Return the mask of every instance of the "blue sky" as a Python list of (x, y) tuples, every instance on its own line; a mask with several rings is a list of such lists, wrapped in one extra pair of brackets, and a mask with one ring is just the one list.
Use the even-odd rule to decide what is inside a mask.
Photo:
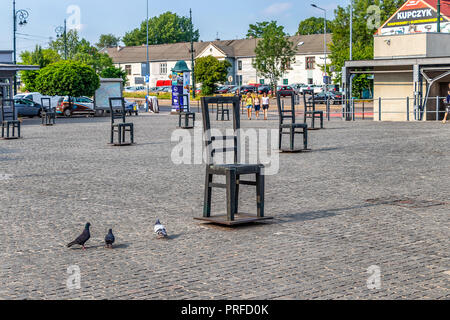
[[(194, 25), (200, 30), (201, 41), (213, 40), (218, 32), (220, 39), (233, 39), (245, 37), (249, 24), (259, 21), (274, 20), (285, 27), (288, 33), (294, 34), (300, 20), (313, 16), (323, 16), (322, 12), (310, 6), (312, 2), (328, 10), (328, 15), (332, 16), (337, 5), (346, 5), (350, 0), (336, 0), (298, 1), (281, 0), (277, 1), (261, 0), (228, 0), (224, 1), (206, 0), (187, 1), (183, 0), (161, 1), (149, 0), (149, 16), (158, 15), (166, 11), (171, 11), (181, 15), (189, 16), (189, 7), (193, 10)], [(126, 1), (112, 0), (16, 0), (17, 9), (26, 9), (30, 14), (27, 25), (19, 28), (18, 32), (26, 35), (20, 35), (18, 41), (18, 51), (33, 49), (36, 44), (47, 45), (49, 37), (55, 37), (55, 28), (63, 23), (64, 19), (71, 16), (66, 10), (72, 5), (80, 7), (81, 36), (94, 43), (98, 40), (99, 34), (110, 33), (122, 36), (128, 31), (138, 26), (146, 18), (146, 0), (130, 0)], [(0, 0), (0, 49), (12, 49), (12, 6), (13, 0)]]

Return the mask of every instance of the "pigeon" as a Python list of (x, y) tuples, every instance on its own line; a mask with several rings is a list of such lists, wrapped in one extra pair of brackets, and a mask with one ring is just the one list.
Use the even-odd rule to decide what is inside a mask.
[(85, 244), (90, 238), (90, 233), (89, 229), (91, 225), (90, 223), (87, 223), (84, 230), (80, 236), (75, 240), (67, 245), (69, 248), (73, 246), (74, 245), (80, 245), (82, 246), (83, 250), (86, 250)]
[(168, 236), (165, 227), (161, 224), (159, 219), (158, 219), (154, 227), (154, 231), (157, 235), (159, 239), (166, 238)]
[(113, 234), (112, 229), (110, 229), (108, 234), (107, 234), (105, 238), (106, 248), (111, 249), (113, 248), (113, 245), (115, 241), (115, 238)]

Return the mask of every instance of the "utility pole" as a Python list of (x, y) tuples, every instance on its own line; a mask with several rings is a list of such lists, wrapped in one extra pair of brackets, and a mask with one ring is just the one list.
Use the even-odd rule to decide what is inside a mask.
[(195, 69), (194, 52), (193, 33), (193, 24), (192, 13), (192, 9), (190, 9), (190, 30), (191, 54), (191, 66), (192, 78), (193, 98), (197, 97), (196, 96), (196, 91), (195, 93), (196, 88), (195, 83)]
[(318, 9), (323, 11), (324, 13), (324, 63), (325, 67), (324, 71), (325, 75), (323, 80), (324, 84), (324, 91), (327, 92), (328, 86), (327, 81), (325, 81), (327, 74), (327, 43), (326, 39), (327, 33), (327, 19), (326, 10), (323, 8), (316, 6), (318, 5), (312, 4), (311, 5), (311, 6)]
[(438, 0), (437, 5), (437, 32), (440, 33), (441, 31), (441, 2), (442, 1)]
[(62, 27), (60, 26), (55, 29), (56, 35), (57, 33), (57, 38), (59, 38), (63, 37), (64, 47), (64, 60), (67, 60), (68, 51), (67, 44), (67, 27), (66, 20), (64, 20), (64, 27)]
[(146, 11), (147, 15), (146, 24), (146, 56), (147, 62), (146, 60), (147, 66), (146, 68), (147, 92), (146, 110), (148, 113), (149, 109), (149, 98), (150, 90), (149, 92), (150, 74), (150, 70), (149, 51), (149, 4), (148, 0), (147, 1), (147, 6)]
[(353, 43), (353, 8), (353, 0), (350, 0), (350, 61), (354, 60), (353, 59), (353, 56), (352, 51), (353, 47), (352, 43)]

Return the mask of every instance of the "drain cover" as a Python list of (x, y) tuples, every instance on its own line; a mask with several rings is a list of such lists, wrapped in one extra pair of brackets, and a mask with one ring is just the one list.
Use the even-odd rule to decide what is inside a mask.
[(387, 198), (382, 198), (370, 199), (366, 201), (373, 204), (384, 205), (390, 205), (403, 207), (410, 208), (427, 208), (437, 206), (442, 206), (448, 203), (432, 200), (415, 199), (409, 198), (401, 198), (389, 197)]

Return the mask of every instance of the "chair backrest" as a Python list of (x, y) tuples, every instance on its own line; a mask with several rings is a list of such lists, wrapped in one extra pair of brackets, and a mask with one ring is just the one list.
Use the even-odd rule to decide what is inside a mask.
[(179, 100), (179, 111), (182, 112), (190, 112), (189, 103), (189, 95), (187, 94), (180, 94), (179, 96), (178, 94)]
[[(303, 98), (304, 100), (305, 112), (314, 112), (315, 110), (315, 99), (314, 90), (304, 90)], [(307, 98), (307, 94), (308, 95), (312, 98), (311, 99)]]
[(41, 108), (45, 111), (52, 111), (51, 103), (51, 99), (49, 98), (41, 98)]
[[(203, 129), (205, 136), (205, 144), (207, 152), (207, 164), (210, 165), (214, 163), (214, 157), (216, 153), (221, 153), (234, 152), (234, 163), (238, 163), (239, 151), (239, 140), (240, 118), (240, 104), (239, 97), (235, 96), (233, 97), (205, 97), (201, 98), (202, 113), (203, 119)], [(222, 105), (227, 106), (231, 105), (233, 109), (233, 130), (234, 134), (231, 136), (211, 136), (210, 107), (213, 105)], [(225, 142), (229, 140), (233, 140), (233, 147), (223, 148), (213, 148), (212, 144), (215, 141), (221, 141)]]
[(287, 109), (285, 108), (284, 99), (282, 102), (281, 97), (281, 93), (277, 93), (277, 102), (279, 117), (280, 124), (284, 124), (285, 120), (289, 120), (292, 122), (290, 123), (295, 123), (295, 97), (293, 93), (289, 95), (291, 103), (291, 107)]
[(1, 117), (2, 121), (12, 121), (17, 120), (17, 116), (15, 107), (15, 103), (14, 99), (4, 99), (2, 100), (1, 109)]
[(116, 119), (118, 120), (122, 120), (124, 124), (126, 121), (126, 114), (124, 98), (116, 97), (112, 97), (114, 98), (109, 98), (110, 111), (111, 117), (111, 123), (114, 124)]

